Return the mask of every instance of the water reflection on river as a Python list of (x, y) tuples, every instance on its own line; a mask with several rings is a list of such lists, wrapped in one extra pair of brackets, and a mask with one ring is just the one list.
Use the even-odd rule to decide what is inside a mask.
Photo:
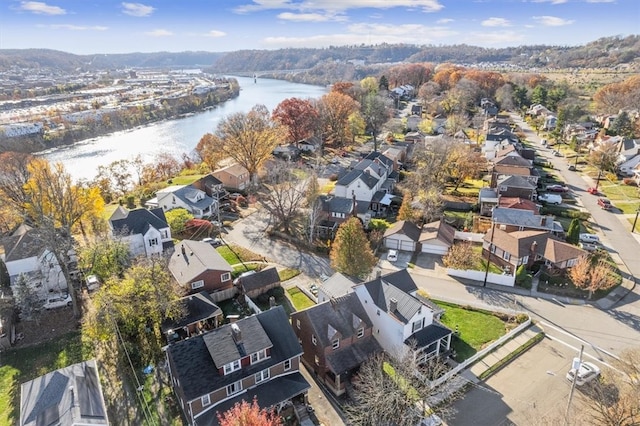
[(213, 109), (175, 120), (166, 121), (81, 142), (68, 147), (58, 148), (42, 153), (50, 162), (61, 162), (72, 176), (77, 179), (92, 179), (96, 174), (98, 166), (105, 165), (120, 159), (132, 159), (140, 154), (145, 161), (151, 161), (158, 153), (169, 153), (176, 156), (192, 151), (204, 133), (213, 131), (221, 119), (236, 112), (247, 112), (257, 104), (263, 104), (271, 111), (283, 100), (289, 98), (318, 98), (327, 92), (324, 87), (299, 84), (279, 80), (259, 79), (255, 84), (252, 78), (237, 77), (242, 89), (239, 96)]

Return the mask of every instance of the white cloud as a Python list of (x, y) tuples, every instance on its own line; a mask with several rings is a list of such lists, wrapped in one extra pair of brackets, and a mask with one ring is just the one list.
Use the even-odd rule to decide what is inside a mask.
[(491, 18), (485, 20), (481, 22), (482, 27), (483, 26), (490, 27), (506, 27), (511, 26), (510, 22), (507, 19), (495, 17), (491, 17)]
[(471, 33), (465, 38), (464, 43), (475, 45), (511, 45), (515, 42), (523, 41), (526, 38), (521, 34), (511, 31), (496, 31), (494, 32), (475, 32)]
[(52, 6), (47, 4), (43, 2), (31, 1), (24, 1), (20, 3), (19, 9), (36, 14), (53, 15), (63, 15), (67, 13), (64, 9), (57, 6)]
[(225, 32), (217, 30), (212, 30), (208, 32), (203, 36), (216, 38), (220, 37), (223, 37), (227, 35)]
[(615, 2), (615, 0), (586, 0), (587, 3), (611, 3)]
[(281, 9), (285, 10), (308, 11), (320, 10), (327, 11), (345, 11), (353, 9), (373, 8), (380, 9), (387, 9), (397, 7), (421, 9), (424, 12), (437, 12), (445, 7), (436, 0), (305, 0), (296, 3), (292, 0), (252, 0), (251, 3), (236, 7), (234, 11), (238, 13), (246, 13), (263, 10), (272, 10)]
[(562, 18), (551, 16), (534, 16), (533, 19), (543, 26), (563, 26), (572, 24), (575, 20), (567, 20)]
[(563, 4), (567, 2), (569, 0), (532, 0), (532, 2), (537, 3), (550, 3), (553, 5)]
[(454, 22), (454, 19), (448, 18), (444, 18), (436, 21), (437, 24), (445, 24), (449, 23)]
[(342, 15), (327, 14), (313, 13), (298, 13), (284, 12), (277, 15), (279, 19), (287, 21), (300, 22), (316, 22), (339, 21), (345, 21), (346, 17)]
[(155, 8), (151, 6), (146, 5), (139, 3), (132, 3), (122, 2), (122, 8), (123, 13), (131, 16), (140, 17), (145, 17), (150, 16), (154, 12)]
[(54, 25), (40, 26), (56, 30), (60, 30), (83, 31), (104, 31), (108, 30), (108, 27), (102, 26), (87, 26), (68, 24), (56, 24)]
[(164, 29), (156, 29), (154, 30), (149, 32), (145, 32), (145, 36), (146, 35), (154, 37), (161, 37), (172, 36), (173, 34), (172, 32)]

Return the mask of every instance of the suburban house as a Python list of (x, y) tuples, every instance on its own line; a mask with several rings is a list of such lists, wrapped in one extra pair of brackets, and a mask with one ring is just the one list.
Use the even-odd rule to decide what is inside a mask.
[(532, 183), (527, 177), (516, 175), (501, 175), (497, 178), (496, 185), (499, 196), (512, 197), (516, 197), (528, 199), (533, 199), (537, 192), (537, 185)]
[(214, 177), (221, 181), (225, 189), (232, 191), (241, 191), (246, 189), (250, 183), (250, 178), (248, 170), (244, 167), (236, 163), (217, 170), (212, 173)]
[(420, 248), (420, 252), (425, 253), (443, 255), (447, 253), (449, 249), (454, 243), (456, 230), (454, 228), (443, 221), (436, 221), (423, 225), (419, 238)]
[(418, 352), (420, 362), (424, 362), (429, 359), (444, 354), (450, 350), (452, 334), (451, 330), (440, 324), (437, 320), (442, 311), (434, 305), (417, 298), (415, 294), (417, 287), (405, 269), (359, 285), (354, 288), (360, 302), (372, 323), (373, 329), (373, 335), (385, 351), (392, 354), (412, 347)]
[(409, 131), (417, 131), (420, 123), (424, 119), (420, 116), (412, 114), (406, 118), (406, 129)]
[(542, 125), (543, 130), (551, 131), (555, 129), (557, 124), (557, 118), (554, 114), (549, 114), (545, 116), (543, 127)]
[(492, 188), (485, 187), (480, 189), (479, 194), (479, 214), (483, 216), (491, 216), (493, 209), (498, 205), (499, 201), (499, 197), (496, 189)]
[(0, 241), (0, 245), (3, 251), (0, 255), (0, 259), (4, 262), (10, 279), (11, 288), (15, 295), (15, 287), (19, 277), (23, 276), (28, 286), (33, 289), (41, 300), (46, 299), (51, 293), (61, 293), (67, 291), (67, 282), (61, 267), (55, 255), (47, 246), (47, 238), (43, 236), (41, 230), (25, 225), (21, 225), (9, 236)]
[(59, 369), (22, 384), (20, 390), (20, 426), (59, 425), (67, 426), (106, 425), (110, 424), (108, 417), (103, 393), (100, 382), (96, 361), (92, 359)]
[(551, 112), (550, 110), (544, 106), (540, 104), (534, 104), (529, 107), (529, 108), (526, 113), (527, 115), (534, 116), (545, 116), (552, 113)]
[(226, 197), (228, 194), (224, 187), (223, 183), (217, 178), (211, 174), (202, 177), (192, 183), (191, 185), (199, 190), (204, 191), (206, 195), (218, 201)]
[(215, 302), (231, 298), (236, 292), (231, 277), (233, 269), (214, 247), (205, 242), (187, 240), (183, 240), (176, 247), (169, 261), (168, 268), (178, 283), (190, 293), (205, 291), (209, 292)]
[(394, 161), (377, 152), (372, 152), (357, 163), (353, 164), (352, 169), (339, 178), (334, 189), (334, 195), (338, 197), (349, 198), (354, 198), (360, 202), (364, 202), (368, 208), (377, 191), (390, 194), (397, 179), (397, 172), (394, 171)]
[(323, 302), (301, 311), (296, 312), (291, 315), (291, 322), (295, 333), (302, 345), (303, 351), (302, 360), (309, 370), (314, 372), (318, 380), (324, 384), (337, 396), (341, 395), (346, 392), (346, 385), (362, 363), (375, 354), (382, 352), (382, 348), (373, 336), (373, 325), (356, 294), (351, 293)]
[(420, 228), (412, 222), (403, 220), (402, 220), (395, 223), (385, 231), (383, 238), (384, 246), (390, 249), (394, 249), (413, 252), (417, 250), (421, 233)]
[(526, 210), (530, 210), (536, 215), (540, 215), (540, 206), (531, 200), (517, 197), (501, 197), (498, 201), (498, 207), (503, 208), (515, 209)]
[(493, 209), (492, 220), (496, 227), (507, 232), (530, 230), (539, 230), (548, 232), (559, 237), (564, 236), (564, 230), (561, 224), (551, 215), (544, 216), (536, 214), (530, 210), (503, 208), (498, 207)]
[(524, 178), (533, 185), (536, 186), (540, 177), (538, 171), (532, 166), (532, 162), (518, 155), (508, 155), (501, 157), (497, 157), (492, 162), (493, 164), (491, 172), (491, 186), (495, 187), (498, 181), (503, 180), (503, 178), (511, 176), (520, 176)]
[(276, 157), (280, 158), (287, 161), (295, 160), (300, 156), (301, 152), (300, 148), (292, 144), (282, 144), (284, 145), (279, 145), (273, 150), (272, 154)]
[(183, 297), (176, 302), (182, 306), (183, 315), (177, 318), (168, 318), (163, 321), (161, 327), (163, 333), (166, 337), (168, 342), (172, 342), (190, 337), (204, 332), (211, 329), (216, 328), (224, 322), (224, 316), (222, 310), (215, 303), (207, 291), (203, 291)]
[(204, 192), (191, 185), (173, 185), (156, 192), (156, 197), (146, 202), (150, 208), (159, 207), (164, 211), (168, 211), (177, 208), (183, 208), (190, 212), (194, 217), (199, 219), (211, 216), (217, 213), (218, 202)]
[(302, 355), (302, 348), (293, 331), (289, 319), (282, 306), (277, 306), (269, 310), (247, 317), (197, 336), (169, 345), (166, 354), (172, 384), (179, 403), (189, 424), (203, 426), (218, 425), (217, 413), (223, 413), (240, 401), (250, 402), (255, 398), (261, 408), (273, 408), (279, 413), (294, 399), (303, 400), (310, 386), (299, 371), (299, 362)]
[(277, 269), (274, 266), (254, 273), (239, 277), (236, 284), (239, 288), (240, 292), (251, 298), (254, 298), (269, 291), (271, 288), (279, 287), (281, 283)]
[(407, 132), (404, 137), (404, 141), (408, 143), (419, 144), (424, 143), (425, 141), (425, 135), (420, 132)]
[(162, 208), (148, 209), (141, 208), (132, 210), (129, 210), (122, 206), (118, 206), (110, 218), (109, 223), (112, 235), (121, 239), (129, 244), (129, 249), (131, 257), (159, 255), (172, 249), (174, 245), (171, 235), (171, 231)]
[(565, 242), (558, 240), (548, 232), (530, 230), (507, 232), (500, 229), (490, 229), (484, 237), (483, 246), (484, 256), (491, 256), (492, 261), (503, 266), (509, 266), (513, 273), (522, 264), (529, 266), (534, 262), (542, 260), (547, 267), (562, 270), (574, 266), (582, 255), (587, 254), (584, 250)]

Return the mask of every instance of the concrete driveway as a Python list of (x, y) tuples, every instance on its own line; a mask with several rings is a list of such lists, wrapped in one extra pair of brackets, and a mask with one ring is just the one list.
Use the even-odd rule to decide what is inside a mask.
[(413, 254), (410, 252), (402, 251), (398, 250), (397, 253), (398, 260), (394, 262), (387, 260), (388, 250), (380, 255), (380, 260), (378, 264), (379, 267), (386, 270), (395, 270), (406, 269), (411, 260)]

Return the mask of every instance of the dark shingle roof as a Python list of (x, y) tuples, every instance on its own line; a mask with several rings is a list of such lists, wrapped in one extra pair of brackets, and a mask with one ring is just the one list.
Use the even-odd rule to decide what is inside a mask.
[(353, 182), (357, 179), (361, 179), (364, 184), (370, 189), (374, 187), (378, 183), (378, 179), (368, 173), (358, 169), (354, 169), (338, 179), (337, 185), (347, 186)]
[(402, 234), (407, 236), (413, 241), (417, 242), (420, 238), (421, 231), (414, 223), (407, 221), (403, 220), (397, 222), (384, 232), (384, 237), (388, 237), (397, 234)]
[[(177, 378), (187, 400), (192, 400), (255, 373), (302, 354), (302, 349), (292, 329), (287, 316), (282, 306), (278, 306), (269, 310), (236, 322), (242, 333), (242, 339), (246, 342), (245, 350), (265, 345), (264, 334), (273, 345), (271, 349), (271, 357), (255, 364), (250, 364), (230, 374), (225, 375), (219, 374), (218, 369), (212, 358), (212, 350), (219, 362), (228, 358), (233, 351), (229, 346), (229, 341), (224, 335), (231, 332), (231, 325), (226, 325), (201, 335), (170, 345), (166, 351), (173, 363), (172, 375)], [(262, 343), (251, 342), (256, 336), (250, 333), (257, 330), (258, 324), (263, 332), (257, 331), (262, 337), (258, 337)], [(211, 347), (220, 344), (224, 344), (225, 348), (219, 349)], [(241, 323), (248, 321), (251, 323), (246, 326)]]
[(2, 240), (2, 245), (4, 246), (5, 258), (5, 262), (7, 262), (38, 256), (45, 250), (46, 246), (45, 241), (40, 230), (36, 229), (29, 229), (24, 232), (6, 238)]
[(232, 268), (222, 256), (218, 253), (216, 249), (206, 242), (183, 240), (177, 246), (169, 261), (169, 269), (179, 283), (184, 284), (188, 283), (205, 271), (212, 270), (231, 272)]
[(280, 278), (276, 268), (272, 267), (240, 278), (239, 280), (241, 284), (245, 291), (249, 291), (256, 290), (269, 285), (280, 282)]
[(341, 348), (332, 352), (326, 356), (326, 360), (332, 371), (336, 374), (341, 374), (349, 371), (359, 366), (365, 361), (375, 354), (383, 352), (383, 350), (373, 336), (368, 336), (360, 339), (343, 349)]
[(149, 226), (151, 226), (156, 229), (161, 229), (170, 227), (168, 226), (164, 212), (162, 208), (157, 208), (149, 210), (141, 208), (129, 211), (126, 217), (119, 219), (112, 219), (111, 222), (114, 232), (126, 234), (143, 234), (147, 231)]
[(320, 199), (322, 203), (324, 211), (331, 212), (348, 214), (353, 211), (353, 198), (338, 197), (329, 195), (330, 196), (321, 196)]
[[(253, 353), (269, 348), (273, 345), (268, 336), (255, 316), (251, 316), (228, 326), (224, 326), (204, 335), (203, 338), (213, 361), (217, 368), (221, 368), (225, 365), (235, 360), (238, 360)], [(239, 334), (234, 330), (240, 330)]]
[(409, 344), (411, 341), (415, 341), (418, 348), (423, 348), (452, 333), (452, 331), (440, 324), (435, 322), (425, 327), (417, 332), (413, 334), (406, 340), (405, 339), (405, 344)]
[[(383, 279), (373, 281), (363, 284), (377, 307), (392, 315), (405, 324), (406, 324), (423, 308), (423, 304), (419, 300), (387, 282)], [(396, 309), (392, 309), (392, 300), (396, 301)]]
[(195, 322), (214, 317), (222, 314), (222, 310), (217, 306), (207, 291), (202, 291), (179, 299), (178, 303), (183, 304), (186, 313), (184, 317), (176, 319), (166, 319), (162, 324), (163, 333), (171, 329), (177, 329), (186, 326)]

